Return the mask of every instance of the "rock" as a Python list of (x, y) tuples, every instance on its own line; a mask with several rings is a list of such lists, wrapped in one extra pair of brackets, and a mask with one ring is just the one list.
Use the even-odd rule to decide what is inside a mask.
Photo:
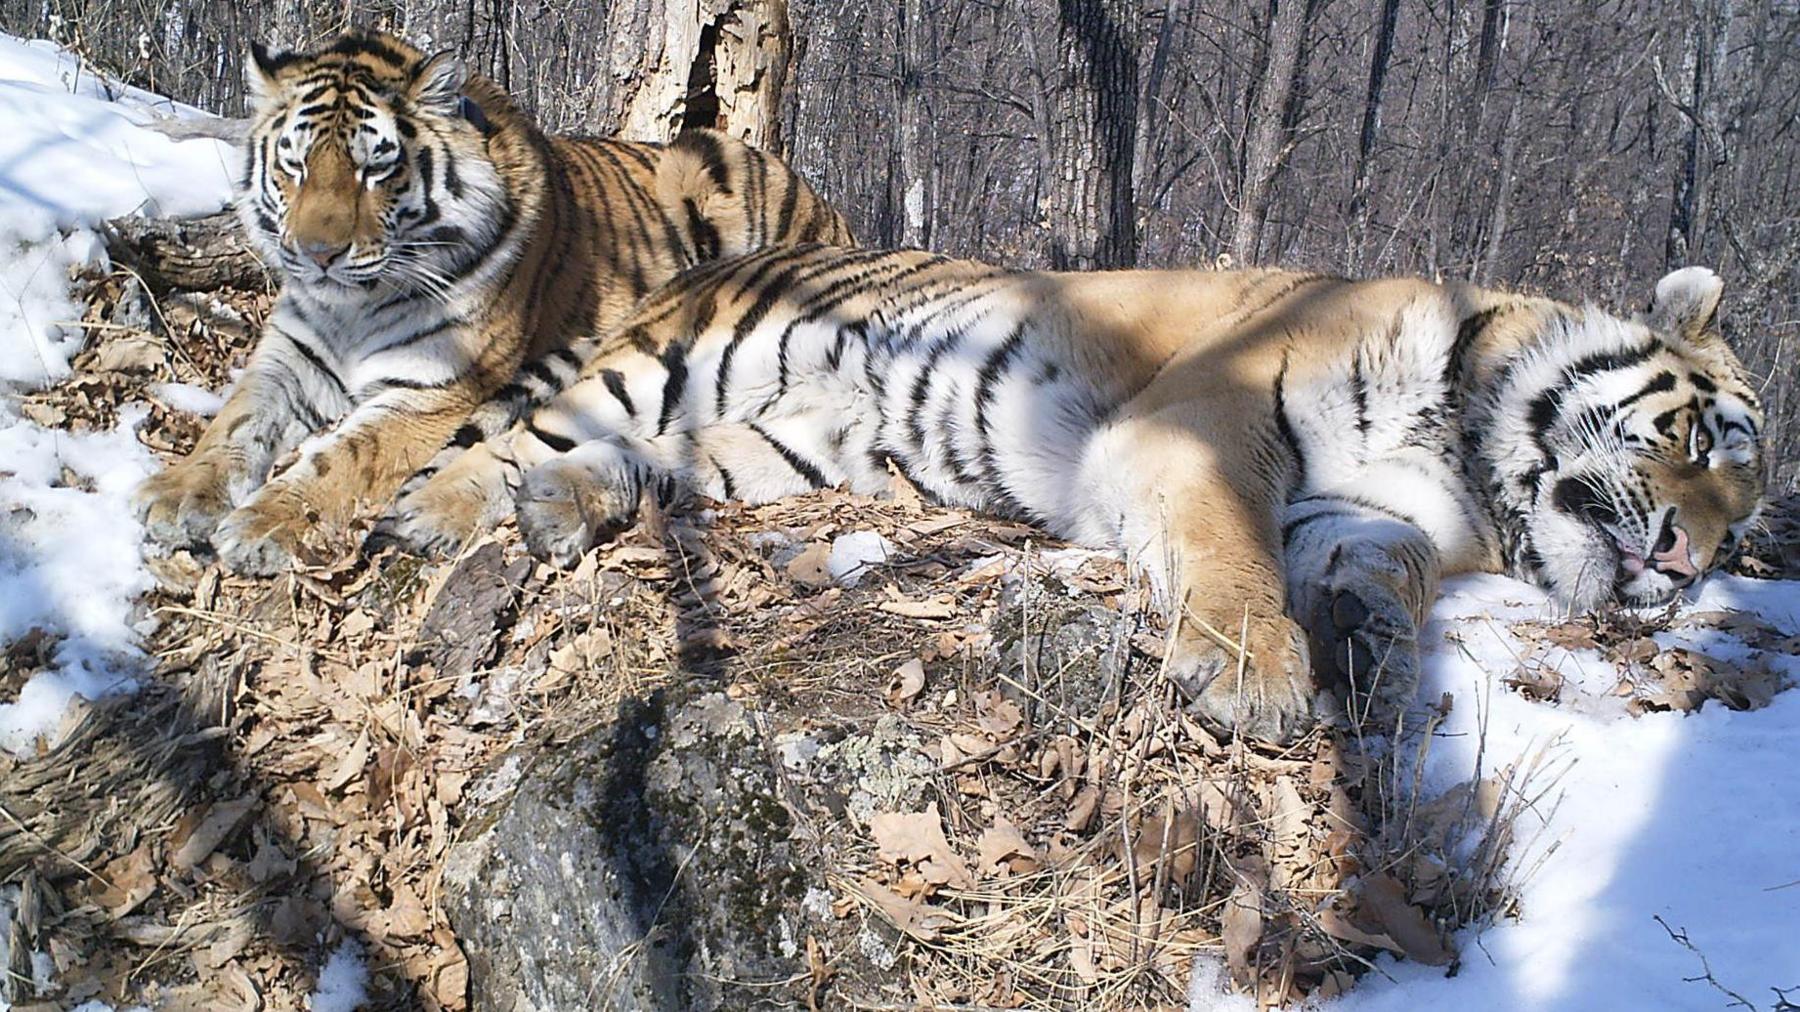
[[(828, 870), (840, 863), (852, 874), (876, 813), (925, 811), (946, 787), (936, 748), (905, 715), (888, 711), (879, 685), (868, 685), (867, 708), (822, 709), (780, 692), (729, 698), (705, 680), (685, 675), (647, 699), (627, 702), (609, 723), (538, 750), (515, 749), (469, 787), (464, 833), (448, 855), (443, 881), (445, 909), (469, 962), (471, 1007), (476, 1010), (805, 1008), (809, 1005), (808, 938), (817, 938), (833, 969), (826, 1006), (901, 1002), (905, 942), (893, 926), (876, 913), (839, 902), (846, 896)], [(1056, 713), (1091, 713), (1115, 698), (1124, 679), (1147, 677), (1117, 613), (1050, 580), (1032, 587), (1028, 609), (1015, 590), (993, 626), (984, 667), (1027, 681)], [(486, 564), (470, 573), (471, 586), (481, 586), (494, 569)], [(1018, 616), (1030, 614), (1029, 636)]]
[(807, 922), (830, 916), (821, 867), (803, 853), (773, 765), (774, 753), (742, 705), (714, 692), (677, 705), (660, 696), (628, 705), (612, 724), (545, 751), (522, 770), (516, 761), (475, 790), (502, 796), (474, 819), (464, 841), (451, 849), (444, 877), (447, 911), (470, 963), (472, 1008), (483, 1010), (751, 1008), (792, 997), (787, 982), (803, 971)]
[(1048, 576), (1008, 583), (993, 623), (986, 660), (992, 669), (1010, 672), (1023, 683), (1034, 686), (1038, 699), (1009, 691), (1030, 712), (1035, 723), (1054, 716), (1044, 711), (1045, 701), (1065, 713), (1093, 714), (1108, 702), (1116, 700), (1127, 677), (1146, 678), (1155, 667), (1131, 652), (1129, 641), (1136, 628), (1130, 617), (1083, 596), (1072, 597), (1061, 581)]

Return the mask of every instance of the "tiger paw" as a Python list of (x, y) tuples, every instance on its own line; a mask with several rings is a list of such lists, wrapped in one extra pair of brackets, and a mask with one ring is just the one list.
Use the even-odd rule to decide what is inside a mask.
[(565, 458), (548, 462), (527, 472), (516, 496), (519, 527), (533, 556), (564, 569), (573, 566), (590, 547), (612, 538), (635, 523), (639, 500), (598, 477), (587, 467)]
[(1314, 723), (1313, 703), (1314, 689), (1306, 647), (1297, 625), (1282, 617), (1253, 628), (1248, 656), (1199, 630), (1185, 627), (1171, 649), (1168, 670), (1189, 701), (1188, 706), (1208, 726), (1227, 735), (1247, 737), (1276, 744), (1292, 742)]
[(1347, 696), (1347, 709), (1354, 720), (1383, 717), (1405, 708), (1415, 697), (1419, 678), (1417, 631), (1410, 611), (1394, 591), (1378, 580), (1334, 588), (1308, 623), (1320, 678)]
[(453, 554), (482, 530), (480, 507), (467, 502), (465, 497), (446, 493), (448, 486), (441, 488), (432, 482), (398, 500), (391, 509), (379, 518), (363, 543), (362, 551), (369, 556), (390, 545), (407, 553), (428, 558), (444, 558)]
[(221, 520), (232, 508), (226, 475), (221, 469), (206, 461), (189, 459), (151, 476), (140, 485), (133, 496), (133, 504), (149, 538), (156, 543), (171, 548), (184, 548), (206, 544)]
[(362, 546), (365, 554), (372, 554), (390, 545), (409, 553), (430, 558), (443, 558), (452, 555), (477, 536), (499, 524), (513, 504), (506, 494), (506, 465), (479, 446), (465, 451), (420, 485), (402, 493), (393, 506), (377, 522)]
[(220, 521), (212, 536), (212, 543), (221, 561), (234, 572), (249, 576), (272, 576), (292, 568), (299, 534), (307, 522), (304, 509), (297, 498), (266, 487), (244, 505), (233, 511)]

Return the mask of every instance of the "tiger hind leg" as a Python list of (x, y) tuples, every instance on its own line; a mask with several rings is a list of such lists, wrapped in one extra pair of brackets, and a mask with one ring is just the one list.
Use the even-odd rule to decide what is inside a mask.
[(678, 502), (697, 492), (714, 499), (759, 503), (839, 483), (846, 478), (836, 458), (801, 440), (814, 425), (802, 417), (762, 423), (716, 423), (702, 429), (643, 440), (613, 437), (593, 439), (526, 471), (518, 484), (515, 502), (520, 529), (533, 556), (563, 568), (573, 565), (591, 547), (605, 542), (635, 524), (644, 495), (653, 492), (662, 504)]

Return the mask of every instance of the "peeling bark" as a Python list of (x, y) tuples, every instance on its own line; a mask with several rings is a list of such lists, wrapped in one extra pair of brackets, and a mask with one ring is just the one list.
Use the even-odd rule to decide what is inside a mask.
[(692, 0), (664, 7), (660, 45), (646, 45), (646, 66), (621, 95), (620, 134), (629, 139), (666, 141), (684, 128), (707, 127), (721, 130), (773, 153), (782, 154), (779, 109), (787, 78), (790, 33), (786, 0)]

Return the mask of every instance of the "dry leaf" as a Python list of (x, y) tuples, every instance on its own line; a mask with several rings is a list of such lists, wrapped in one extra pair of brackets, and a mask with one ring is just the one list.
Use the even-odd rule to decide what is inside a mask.
[(1164, 812), (1143, 821), (1138, 828), (1133, 844), (1133, 856), (1143, 875), (1152, 876), (1157, 874), (1159, 863), (1166, 858), (1169, 862), (1170, 881), (1179, 885), (1187, 880), (1197, 867), (1199, 818), (1192, 809), (1170, 811), (1171, 806), (1165, 806)]
[(364, 733), (358, 736), (355, 742), (339, 761), (335, 770), (327, 776), (324, 782), (327, 790), (334, 792), (339, 792), (352, 781), (361, 777), (370, 755), (370, 744), (368, 736)]
[(921, 941), (934, 941), (939, 937), (941, 929), (956, 923), (956, 918), (940, 908), (927, 905), (918, 898), (906, 898), (877, 882), (866, 879), (852, 887), (879, 910), (886, 919), (898, 930)]
[(171, 866), (184, 871), (190, 870), (203, 861), (240, 826), (256, 807), (257, 799), (252, 794), (241, 798), (212, 806), (206, 815), (169, 858)]
[(1434, 966), (1448, 965), (1455, 957), (1454, 951), (1445, 945), (1436, 926), (1430, 921), (1423, 910), (1409, 902), (1405, 888), (1394, 875), (1384, 872), (1363, 879), (1358, 890), (1361, 912), (1398, 945), (1398, 951), (1415, 961)]
[(1222, 926), (1222, 940), (1232, 978), (1240, 987), (1249, 987), (1254, 981), (1256, 962), (1254, 954), (1263, 932), (1262, 890), (1247, 879), (1238, 884), (1227, 899), (1221, 918)]
[(1095, 785), (1089, 784), (1081, 789), (1080, 793), (1075, 798), (1065, 819), (1065, 828), (1072, 832), (1081, 832), (1089, 825), (1098, 806), (1100, 798), (1100, 791)]
[(934, 802), (924, 813), (879, 813), (872, 817), (870, 825), (882, 859), (898, 864), (911, 864), (929, 883), (970, 890), (976, 884), (963, 859), (952, 851), (942, 829), (940, 812)]
[(949, 597), (941, 596), (926, 600), (897, 599), (882, 601), (877, 606), (878, 610), (903, 617), (921, 619), (942, 619), (952, 617), (955, 613), (955, 606)]
[(163, 349), (157, 341), (147, 335), (129, 335), (106, 341), (98, 350), (94, 366), (101, 371), (147, 371), (162, 365), (164, 361)]
[(978, 842), (978, 870), (985, 874), (1008, 872), (1015, 874), (1029, 874), (1041, 868), (1041, 862), (1035, 849), (1026, 840), (1019, 828), (1003, 816), (997, 816), (992, 826), (982, 832)]
[(831, 549), (829, 544), (822, 542), (812, 542), (787, 564), (786, 571), (791, 578), (802, 585), (815, 588), (825, 587), (833, 584), (828, 565)]
[(1009, 737), (1017, 731), (1023, 722), (1023, 714), (1019, 705), (996, 690), (976, 693), (977, 726), (997, 740)]
[(922, 661), (918, 657), (906, 662), (894, 671), (886, 689), (886, 698), (889, 706), (897, 708), (911, 701), (919, 695), (925, 685), (925, 674)]
[(155, 863), (149, 845), (140, 845), (137, 849), (108, 863), (103, 870), (105, 882), (90, 893), (90, 899), (105, 910), (108, 918), (114, 920), (128, 915), (156, 890)]

